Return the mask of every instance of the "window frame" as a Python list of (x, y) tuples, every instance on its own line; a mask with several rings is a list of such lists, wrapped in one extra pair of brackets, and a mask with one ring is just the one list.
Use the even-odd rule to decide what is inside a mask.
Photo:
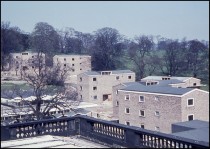
[[(139, 102), (143, 103), (144, 101), (145, 103), (145, 96), (141, 95), (139, 95)], [(140, 100), (140, 97), (143, 97), (143, 101)]]
[(129, 74), (128, 79), (132, 79), (131, 74), (130, 76)]
[[(145, 125), (146, 124), (142, 123), (140, 124), (140, 128), (144, 129), (145, 129)], [(142, 127), (143, 125), (143, 128)]]
[(129, 121), (125, 121), (125, 125), (130, 126), (130, 122)]
[[(188, 98), (187, 101), (187, 107), (193, 107), (194, 105), (194, 98)], [(188, 101), (191, 100), (193, 101), (192, 105), (190, 105), (189, 106)]]
[(194, 114), (189, 114), (187, 115), (188, 121), (191, 121), (191, 120), (189, 120), (189, 116), (193, 116), (193, 119), (191, 119), (194, 120)]
[(95, 92), (97, 90), (97, 86), (94, 86), (93, 89)]
[(155, 131), (160, 131), (160, 127), (159, 126), (155, 126)]
[(117, 108), (119, 105), (119, 101), (116, 101), (116, 104), (115, 104)]
[[(160, 116), (160, 112), (158, 111), (155, 111), (155, 116), (159, 117)], [(158, 112), (158, 114), (156, 113)]]
[[(130, 108), (125, 107), (125, 114), (129, 114), (130, 114)], [(127, 108), (129, 112), (129, 113), (127, 113)]]
[[(130, 94), (126, 94), (125, 96), (125, 100), (130, 100)], [(126, 98), (128, 95), (129, 99)]]
[[(145, 111), (146, 110), (139, 110), (139, 116), (141, 117), (145, 117)], [(143, 111), (144, 113), (144, 115), (141, 115), (141, 111)]]
[[(95, 77), (93, 77), (93, 81), (98, 81), (97, 80), (97, 78)], [(94, 80), (94, 79), (95, 79), (96, 80)]]

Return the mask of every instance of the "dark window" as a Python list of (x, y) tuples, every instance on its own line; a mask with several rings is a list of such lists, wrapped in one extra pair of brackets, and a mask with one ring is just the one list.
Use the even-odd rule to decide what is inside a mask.
[(125, 95), (125, 100), (130, 100), (130, 95)]
[(196, 83), (193, 83), (193, 86), (196, 86)]
[(80, 77), (80, 81), (82, 81), (82, 77)]
[(31, 57), (34, 58), (34, 56)]
[(66, 66), (66, 64), (63, 65)]
[(193, 106), (193, 99), (188, 99), (188, 106)]
[(96, 78), (93, 78), (93, 81), (96, 81)]
[(144, 129), (145, 128), (144, 123), (143, 125), (142, 123), (140, 127)]
[(82, 90), (82, 86), (80, 86), (80, 90)]
[(130, 126), (130, 122), (126, 122), (126, 125)]
[(131, 79), (131, 76), (128, 76), (128, 79)]
[(119, 80), (119, 76), (116, 76), (116, 80)]
[(119, 106), (119, 102), (117, 100), (116, 102), (116, 106)]
[(97, 99), (97, 96), (94, 96), (94, 99)]
[(72, 61), (74, 61), (74, 58), (72, 58)]
[(74, 66), (74, 64), (71, 65)]
[(97, 87), (93, 87), (93, 90), (97, 90)]
[(82, 70), (82, 68), (79, 69)]
[(66, 61), (66, 58), (64, 58), (64, 61)]
[(126, 108), (125, 111), (125, 113), (129, 114), (130, 113), (130, 109), (128, 108)]
[(18, 58), (18, 56), (15, 57)]
[(193, 120), (193, 115), (189, 115), (188, 118), (189, 121)]
[(144, 110), (140, 110), (139, 115), (144, 117), (145, 115), (145, 111)]

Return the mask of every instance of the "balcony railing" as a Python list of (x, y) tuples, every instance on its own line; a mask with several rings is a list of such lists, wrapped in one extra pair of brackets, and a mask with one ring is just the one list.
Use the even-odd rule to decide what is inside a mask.
[(134, 147), (143, 148), (147, 147), (154, 148), (205, 148), (209, 147), (209, 144), (205, 142), (201, 142), (179, 137), (174, 136), (170, 134), (166, 134), (152, 131), (136, 127), (129, 126), (125, 125), (98, 119), (86, 116), (80, 116), (64, 118), (45, 120), (31, 122), (14, 124), (5, 126), (1, 126), (1, 141), (10, 140), (14, 139), (25, 138), (41, 135), (55, 135), (64, 136), (79, 135), (84, 138), (97, 142), (104, 143), (112, 147), (120, 146), (125, 147)]

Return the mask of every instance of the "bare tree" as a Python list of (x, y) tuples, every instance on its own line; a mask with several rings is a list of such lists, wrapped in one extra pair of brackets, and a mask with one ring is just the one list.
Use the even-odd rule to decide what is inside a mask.
[[(36, 64), (34, 61), (35, 67), (31, 70), (21, 70), (23, 77), (24, 80), (26, 81), (29, 88), (25, 90), (17, 86), (14, 86), (12, 90), (8, 92), (9, 91), (3, 91), (3, 94), (8, 96), (6, 97), (14, 98), (15, 96), (20, 98), (21, 102), (22, 103), (28, 107), (33, 113), (37, 120), (44, 119), (49, 113), (52, 108), (60, 109), (67, 108), (71, 109), (72, 105), (78, 105), (79, 101), (77, 97), (77, 92), (75, 88), (67, 86), (64, 85), (64, 80), (65, 82), (66, 75), (70, 69), (70, 68), (61, 69), (60, 65), (59, 64), (56, 66), (52, 68), (45, 66), (43, 62), (42, 64), (43, 58), (43, 57), (41, 53), (39, 53), (36, 58)], [(43, 104), (43, 99), (45, 95), (52, 95), (48, 102), (47, 103)], [(35, 99), (31, 101), (25, 99), (25, 97), (29, 94), (36, 97), (35, 98)]]
[(129, 52), (128, 52), (130, 60), (132, 60), (137, 69), (137, 74), (139, 77), (139, 79), (142, 79), (144, 77), (145, 73), (145, 69), (147, 64), (146, 61), (147, 57), (150, 56), (151, 51), (153, 48), (154, 44), (152, 36), (143, 36), (145, 35), (137, 37), (136, 37), (134, 41), (130, 43)]

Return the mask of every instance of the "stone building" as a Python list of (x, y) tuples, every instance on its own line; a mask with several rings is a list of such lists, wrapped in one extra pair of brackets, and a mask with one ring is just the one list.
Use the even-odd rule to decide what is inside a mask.
[(112, 95), (112, 87), (119, 84), (127, 82), (134, 82), (135, 80), (135, 73), (129, 70), (114, 70), (110, 71), (98, 71), (100, 72), (92, 71), (85, 72), (83, 73), (78, 75), (77, 81), (77, 85), (79, 94), (79, 98), (84, 101), (96, 103), (100, 103), (103, 101), (108, 100), (112, 100), (111, 93)]
[(68, 68), (70, 71), (69, 75), (66, 82), (75, 83), (76, 85), (77, 81), (77, 75), (84, 72), (92, 70), (91, 69), (91, 56), (87, 55), (55, 55), (53, 58), (53, 66), (60, 64), (61, 68)]
[(10, 54), (11, 58), (10, 62), (9, 66), (10, 64), (10, 73), (14, 75), (15, 73), (15, 76), (20, 76), (22, 71), (29, 71), (34, 72), (32, 71), (38, 67), (38, 63), (40, 62), (40, 64), (44, 65), (45, 63), (45, 54), (43, 53), (39, 53), (28, 51), (24, 52), (18, 53), (12, 53)]
[(187, 88), (187, 87), (194, 88), (200, 88), (201, 84), (201, 80), (193, 77), (183, 77), (167, 76), (148, 76), (146, 77), (141, 79), (141, 82), (145, 82), (146, 85), (154, 85), (158, 84), (162, 85), (164, 84), (160, 84), (163, 82), (168, 82), (168, 86), (169, 85), (172, 87), (176, 87)]
[(147, 129), (158, 131), (166, 133), (171, 133), (171, 124), (173, 123), (180, 122), (197, 119), (200, 120), (209, 121), (209, 92), (198, 89), (188, 88), (179, 88), (164, 86), (146, 86), (137, 82), (132, 83), (126, 83), (118, 85), (113, 87), (113, 94), (112, 92), (113, 100), (113, 111), (114, 117), (118, 118), (120, 123), (135, 126), (141, 127)]

